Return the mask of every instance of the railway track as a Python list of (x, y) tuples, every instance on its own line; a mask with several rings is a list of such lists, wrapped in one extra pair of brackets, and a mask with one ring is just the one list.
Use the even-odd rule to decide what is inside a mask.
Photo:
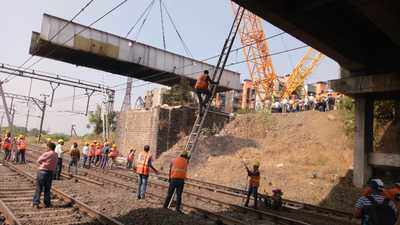
[[(204, 218), (207, 218), (216, 222), (216, 224), (237, 225), (248, 225), (240, 220), (229, 216), (223, 215), (206, 210), (192, 205), (186, 204), (182, 204), (183, 210), (189, 214), (195, 214)], [(129, 190), (136, 190), (132, 186), (114, 181), (100, 176), (89, 175), (85, 174), (87, 177), (78, 176), (84, 181), (92, 183), (93, 184), (103, 186), (108, 185)], [(147, 194), (158, 199), (162, 201), (166, 198), (159, 193), (152, 191), (154, 192), (147, 192)], [(9, 163), (7, 165), (20, 172), (27, 176), (29, 176), (33, 179), (35, 178), (27, 172), (25, 172)], [(30, 168), (32, 171), (37, 169), (37, 165), (29, 162), (25, 168)], [(27, 155), (27, 159), (31, 159), (32, 156)], [(85, 224), (98, 224), (96, 223), (82, 223)], [(33, 191), (30, 196), (33, 197)], [(17, 179), (18, 184), (21, 182)], [(68, 224), (76, 224), (74, 223), (65, 223)], [(72, 176), (73, 179), (77, 177)], [(49, 223), (52, 224), (58, 224), (56, 223)], [(108, 224), (113, 224), (111, 223), (105, 223)], [(31, 197), (29, 200), (31, 201)], [(63, 176), (68, 177), (69, 176)]]
[(122, 223), (95, 210), (83, 203), (75, 199), (63, 192), (54, 188), (52, 190), (52, 208), (42, 208), (37, 209), (32, 207), (32, 199), (35, 189), (35, 178), (31, 175), (17, 168), (9, 163), (5, 163), (0, 168), (0, 210), (4, 219), (2, 224), (19, 225), (29, 224), (30, 225), (48, 224), (55, 225), (72, 224), (77, 225), (122, 225)]
[[(301, 221), (295, 218), (299, 218), (303, 221), (314, 221), (306, 218), (317, 218), (318, 224), (357, 224), (350, 213), (340, 211), (284, 199), (284, 205), (285, 209), (284, 212), (278, 212), (267, 209), (255, 210), (243, 207), (237, 204), (232, 204), (225, 201), (220, 201), (212, 197), (216, 194), (219, 194), (236, 198), (236, 200), (241, 200), (247, 193), (243, 190), (193, 179), (187, 179), (186, 186), (184, 194), (190, 198), (194, 198), (197, 200), (202, 200), (206, 203), (211, 203), (235, 209), (237, 211), (254, 214), (260, 217), (267, 217), (274, 218), (274, 216), (282, 216), (282, 218), (278, 218), (278, 220), (283, 220), (288, 219), (289, 224), (294, 224)], [(118, 178), (123, 180), (136, 182), (137, 178), (134, 174), (130, 175), (127, 170), (122, 169), (114, 170), (100, 170), (105, 175), (98, 176), (98, 170), (95, 174), (92, 170), (81, 170), (81, 174), (96, 183), (111, 185), (127, 189), (132, 189), (133, 187), (128, 185), (124, 182), (119, 181), (114, 178)], [(165, 183), (168, 179), (163, 175), (154, 175), (149, 183), (149, 186), (155, 188), (164, 190), (169, 187)], [(208, 191), (213, 193), (208, 197), (198, 194), (195, 189)], [(105, 177), (106, 174), (110, 175), (112, 179)], [(267, 196), (262, 196), (267, 198)]]

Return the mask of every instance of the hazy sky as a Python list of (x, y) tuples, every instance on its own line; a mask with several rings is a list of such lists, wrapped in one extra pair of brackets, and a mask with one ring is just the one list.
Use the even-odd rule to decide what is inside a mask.
[[(2, 1), (0, 17), (0, 63), (4, 63), (19, 66), (31, 55), (28, 54), (32, 31), (40, 31), (42, 14), (45, 13), (67, 19), (72, 18), (89, 0), (76, 0), (8, 0)], [(203, 59), (219, 53), (233, 19), (233, 15), (229, 0), (204, 0), (200, 1), (190, 0), (163, 0), (191, 52), (196, 59)], [(72, 107), (73, 88), (61, 87), (56, 91), (54, 106), (47, 111), (47, 115), (44, 125), (44, 129), (54, 132), (69, 132), (72, 124), (76, 124), (78, 134), (88, 133), (87, 120), (85, 116), (64, 112), (73, 109), (82, 113), (85, 109), (86, 99), (78, 98)], [(32, 68), (104, 84), (114, 86), (126, 82), (126, 77), (55, 61), (53, 60), (45, 59)], [(122, 7), (100, 21), (94, 27), (123, 37), (152, 0), (130, 0)], [(138, 37), (138, 41), (162, 48), (162, 41), (159, 6), (155, 4), (143, 29)], [(74, 21), (83, 24), (88, 25), (123, 0), (96, 0)], [(291, 53), (277, 55), (272, 58), (275, 69), (279, 75), (290, 73), (292, 69), (304, 54), (307, 49), (302, 49)], [(338, 78), (338, 64), (331, 59), (325, 58), (314, 73), (308, 80), (308, 82)], [(277, 52), (303, 45), (304, 44), (286, 33), (285, 35), (269, 40), (270, 53)], [(167, 50), (185, 55), (184, 50), (173, 28), (165, 17)], [(27, 95), (30, 79), (16, 78), (4, 85), (6, 92)], [(50, 84), (37, 81), (33, 81), (32, 96), (39, 98), (41, 94), (51, 94)], [(15, 121), (17, 125), (24, 126), (27, 112), (27, 106), (21, 103), (17, 103)], [(140, 87), (134, 87), (132, 100), (133, 104), (138, 96), (142, 96), (145, 91), (157, 87), (157, 85), (147, 85)], [(123, 86), (117, 86), (115, 110), (120, 109), (124, 94)], [(270, 36), (283, 31), (265, 21), (264, 25), (266, 36)], [(248, 78), (246, 63), (229, 67), (229, 69), (242, 73), (242, 79)], [(243, 61), (242, 51), (232, 52), (229, 62)], [(93, 110), (101, 100), (101, 96), (93, 96), (89, 109)], [(39, 118), (32, 117), (29, 124), (29, 128), (39, 127)], [(36, 116), (41, 113), (33, 106), (32, 114)], [(136, 80), (133, 85), (139, 85), (145, 82)], [(80, 90), (76, 90), (76, 96), (84, 93)], [(241, 43), (237, 40), (234, 47), (239, 47)], [(4, 79), (6, 75), (0, 73), (0, 78)], [(4, 118), (3, 126), (7, 124)], [(131, 39), (137, 35), (131, 35)], [(31, 62), (35, 62), (36, 56)]]

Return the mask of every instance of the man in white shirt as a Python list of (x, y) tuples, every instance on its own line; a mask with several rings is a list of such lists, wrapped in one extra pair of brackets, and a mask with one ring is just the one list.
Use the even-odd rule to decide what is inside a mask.
[(64, 151), (63, 149), (64, 141), (63, 139), (59, 139), (55, 149), (55, 151), (58, 157), (56, 171), (54, 178), (55, 180), (59, 180), (61, 175), (62, 169), (62, 162)]
[(87, 141), (82, 149), (83, 159), (83, 163), (82, 167), (85, 168), (86, 168), (86, 163), (88, 160), (89, 148), (89, 144)]

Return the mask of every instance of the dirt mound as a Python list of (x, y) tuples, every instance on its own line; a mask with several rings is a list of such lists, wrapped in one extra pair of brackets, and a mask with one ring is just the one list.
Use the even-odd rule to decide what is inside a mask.
[[(348, 181), (351, 175), (350, 171), (352, 163), (352, 141), (347, 138), (343, 130), (343, 121), (338, 113), (333, 111), (324, 113), (310, 111), (300, 113), (267, 115), (262, 113), (240, 115), (230, 123), (216, 136), (202, 138), (192, 158), (189, 175), (194, 178), (244, 189), (248, 182), (243, 164), (251, 165), (256, 161), (260, 161), (262, 178), (261, 183), (261, 192), (270, 192), (274, 188), (281, 188), (286, 198), (314, 204), (322, 204), (326, 206), (350, 209), (354, 198), (354, 189)], [(170, 150), (165, 153), (154, 163), (166, 172), (170, 161), (184, 146), (186, 140), (182, 140)], [(345, 193), (337, 193), (336, 189)], [(347, 193), (352, 193), (350, 198)]]

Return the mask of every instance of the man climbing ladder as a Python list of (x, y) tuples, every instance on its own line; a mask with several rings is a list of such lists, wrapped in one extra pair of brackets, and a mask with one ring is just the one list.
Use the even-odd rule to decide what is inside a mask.
[[(194, 151), (203, 125), (212, 102), (217, 90), (218, 85), (220, 81), (231, 50), (243, 16), (245, 10), (243, 7), (239, 7), (236, 13), (234, 21), (230, 29), (230, 31), (222, 49), (218, 62), (213, 72), (213, 74), (210, 80), (206, 80), (207, 84), (211, 84), (210, 87), (210, 97), (205, 99), (203, 103), (199, 102), (201, 105), (201, 109), (192, 128), (191, 132), (185, 146), (184, 152), (188, 152), (189, 155)], [(176, 191), (175, 191), (169, 202), (168, 207), (170, 206), (172, 201), (174, 198)], [(203, 75), (206, 75), (205, 70)]]

